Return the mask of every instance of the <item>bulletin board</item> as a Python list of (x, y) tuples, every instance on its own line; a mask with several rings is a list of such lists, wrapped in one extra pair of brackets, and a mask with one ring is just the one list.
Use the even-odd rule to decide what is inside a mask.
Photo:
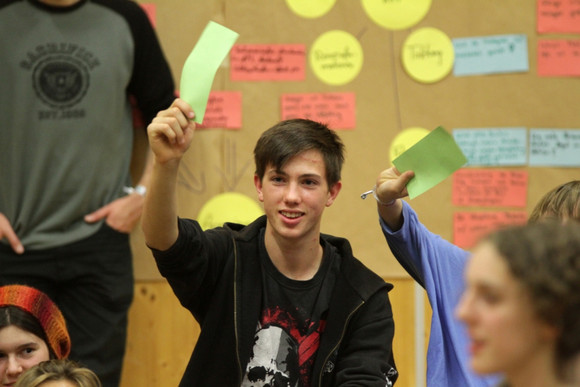
[[(578, 74), (538, 75), (538, 46), (543, 39), (563, 40), (572, 48), (580, 39), (580, 32), (560, 31), (538, 32), (538, 7), (542, 2), (549, 7), (551, 1), (504, 0), (500, 1), (432, 0), (373, 1), (369, 0), (288, 0), (148, 0), (146, 4), (154, 15), (155, 27), (178, 86), (183, 64), (209, 21), (214, 21), (238, 33), (237, 45), (286, 45), (305, 52), (302, 80), (231, 80), (231, 58), (227, 57), (216, 72), (212, 91), (236, 92), (240, 103), (241, 124), (239, 128), (207, 128), (198, 130), (181, 167), (178, 184), (178, 210), (180, 216), (195, 218), (211, 199), (225, 193), (234, 193), (257, 202), (253, 179), (253, 147), (260, 134), (282, 118), (282, 98), (288, 94), (333, 93), (348, 97), (347, 104), (354, 104), (354, 127), (336, 129), (346, 146), (347, 154), (342, 176), (343, 188), (334, 204), (324, 212), (322, 232), (348, 238), (357, 257), (384, 278), (406, 277), (405, 273), (390, 253), (379, 227), (376, 206), (372, 197), (361, 201), (361, 193), (373, 187), (378, 173), (391, 165), (391, 148), (397, 136), (410, 128), (433, 129), (441, 125), (451, 133), (457, 128), (523, 128), (528, 136), (532, 128), (580, 129), (580, 79)], [(452, 41), (463, 38), (515, 35), (526, 39), (522, 46), (527, 52), (527, 69), (475, 75), (455, 75), (453, 70), (435, 81), (417, 81), (404, 65), (404, 48), (412, 33), (432, 27)], [(459, 212), (529, 212), (546, 191), (569, 180), (580, 179), (580, 164), (530, 166), (527, 162), (522, 165), (485, 165), (482, 169), (518, 174), (525, 177), (517, 206), (505, 202), (459, 205), (453, 203), (453, 176), (447, 178), (427, 192), (409, 201), (427, 227), (447, 240), (454, 241), (454, 215)], [(333, 83), (320, 77), (309, 63), (310, 51), (320, 37), (331, 30), (345, 33), (357, 41), (361, 51), (360, 70), (351, 80)], [(160, 278), (140, 230), (135, 230), (132, 240), (134, 250), (136, 278), (145, 280)], [(386, 18), (379, 8), (396, 3), (408, 6), (407, 13), (420, 12), (415, 9), (427, 6), (425, 13), (409, 26), (396, 25), (399, 19), (391, 21), (396, 28), (387, 28), (374, 19)], [(255, 209), (252, 204), (241, 201), (238, 207)], [(338, 54), (358, 54), (339, 47)], [(579, 146), (577, 137), (566, 146)], [(558, 15), (551, 13), (548, 18), (557, 19)], [(221, 222), (223, 218), (215, 217), (214, 222)]]

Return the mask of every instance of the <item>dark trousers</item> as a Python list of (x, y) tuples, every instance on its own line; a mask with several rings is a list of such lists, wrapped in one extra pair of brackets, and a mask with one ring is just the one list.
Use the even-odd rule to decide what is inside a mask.
[(72, 342), (70, 358), (79, 362), (96, 372), (101, 380), (104, 387), (117, 387), (120, 382), (123, 358), (125, 352), (128, 310), (133, 298), (133, 288), (134, 284), (129, 236), (118, 232), (104, 225), (97, 233), (83, 240), (64, 246), (44, 250), (28, 251), (23, 255), (16, 255), (9, 246), (0, 243), (0, 284), (24, 284), (35, 287), (44, 292), (59, 306), (65, 318)]

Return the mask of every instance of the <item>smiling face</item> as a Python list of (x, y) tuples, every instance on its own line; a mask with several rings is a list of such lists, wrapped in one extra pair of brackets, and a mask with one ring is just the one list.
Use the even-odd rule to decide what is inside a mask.
[(12, 325), (0, 329), (0, 378), (2, 387), (13, 385), (22, 372), (43, 361), (49, 360), (50, 357), (48, 347), (44, 340), (31, 333)]
[(322, 213), (326, 207), (331, 205), (340, 191), (341, 183), (339, 182), (329, 188), (326, 179), (324, 159), (318, 150), (307, 150), (293, 157), (278, 170), (271, 165), (267, 167), (262, 181), (255, 175), (254, 180), (259, 200), (263, 202), (268, 221), (266, 232), (266, 238), (272, 238), (279, 242), (299, 243), (303, 241), (318, 243)]
[(538, 364), (537, 359), (553, 359), (554, 338), (550, 329), (535, 316), (529, 294), (517, 280), (512, 276), (506, 263), (491, 243), (483, 243), (475, 249), (466, 269), (467, 288), (456, 310), (458, 318), (466, 324), (470, 338), (471, 365), (474, 371), (481, 374), (500, 373), (516, 375), (525, 371), (532, 364)]

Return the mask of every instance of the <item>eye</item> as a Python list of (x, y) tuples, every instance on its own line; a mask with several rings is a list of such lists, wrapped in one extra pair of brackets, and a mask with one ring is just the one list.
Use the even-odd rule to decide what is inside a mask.
[(501, 296), (496, 292), (488, 290), (484, 290), (479, 293), (479, 298), (485, 303), (489, 305), (494, 305), (500, 302), (501, 300)]
[(21, 354), (22, 357), (27, 358), (31, 356), (35, 353), (37, 349), (31, 346), (30, 346), (22, 349)]
[(285, 181), (283, 177), (279, 175), (275, 175), (270, 178), (270, 181), (276, 184), (280, 184), (284, 182)]
[(304, 179), (303, 182), (304, 185), (309, 187), (318, 185), (318, 181), (314, 179)]

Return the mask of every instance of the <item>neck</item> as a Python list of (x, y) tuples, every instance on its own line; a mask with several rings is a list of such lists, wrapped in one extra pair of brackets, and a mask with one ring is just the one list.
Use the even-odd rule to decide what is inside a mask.
[(322, 261), (323, 251), (318, 238), (314, 238), (309, 241), (298, 243), (294, 243), (294, 241), (284, 241), (281, 243), (272, 235), (266, 229), (265, 245), (269, 256), (275, 267), (285, 276), (294, 280), (308, 280), (314, 277), (318, 270)]
[(511, 387), (543, 387), (547, 386), (556, 387), (573, 387), (573, 383), (566, 383), (558, 378), (554, 364), (553, 356), (553, 352), (545, 351), (540, 351), (531, 359), (526, 359), (526, 367), (520, 367), (516, 370), (506, 372), (506, 377), (509, 383), (507, 384)]

